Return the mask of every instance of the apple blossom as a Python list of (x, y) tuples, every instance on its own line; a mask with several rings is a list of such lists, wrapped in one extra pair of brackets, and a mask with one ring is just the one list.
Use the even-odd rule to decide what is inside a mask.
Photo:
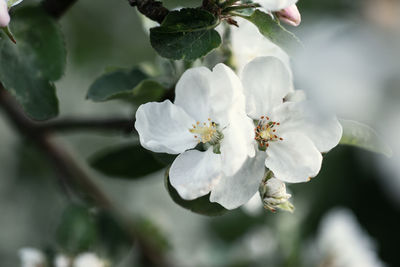
[(276, 13), (277, 16), (279, 20), (288, 24), (292, 26), (296, 26), (300, 25), (301, 21), (301, 15), (296, 5), (294, 4), (284, 9), (277, 12)]
[(274, 177), (282, 181), (295, 183), (308, 181), (310, 177), (316, 176), (321, 168), (322, 158), (321, 152), (327, 152), (338, 144), (342, 134), (342, 128), (336, 117), (321, 118), (310, 110), (308, 102), (303, 100), (304, 92), (300, 91), (291, 92), (292, 85), (289, 72), (282, 61), (275, 57), (258, 57), (245, 66), (242, 75), (242, 81), (246, 102), (246, 111), (249, 117), (253, 119), (255, 124), (255, 141), (252, 145), (258, 148), (255, 157), (247, 160), (240, 171), (234, 177), (222, 177), (211, 193), (210, 200), (216, 202), (229, 209), (234, 209), (244, 204), (255, 195), (264, 176), (266, 167), (273, 173)]
[[(244, 97), (239, 79), (231, 69), (222, 64), (218, 64), (212, 71), (204, 67), (190, 69), (186, 71), (176, 85), (176, 95), (174, 104), (167, 100), (161, 103), (151, 102), (140, 106), (137, 111), (135, 127), (139, 134), (141, 146), (149, 150), (161, 153), (180, 154), (172, 164), (169, 173), (171, 183), (178, 192), (182, 198), (190, 200), (208, 194), (223, 177), (230, 177), (237, 173), (248, 157), (254, 157), (255, 151), (252, 141), (254, 137), (252, 121), (246, 115)], [(192, 149), (198, 145), (202, 146), (204, 151)]]

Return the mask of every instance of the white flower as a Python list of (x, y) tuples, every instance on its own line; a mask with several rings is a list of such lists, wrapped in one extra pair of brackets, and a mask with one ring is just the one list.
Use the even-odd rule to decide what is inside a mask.
[(9, 17), (7, 2), (4, 0), (0, 0), (0, 27), (5, 27), (9, 24), (10, 20), (10, 15)]
[(301, 15), (296, 5), (294, 4), (282, 10), (277, 12), (276, 14), (279, 20), (287, 24), (292, 26), (296, 26), (300, 25), (301, 21)]
[(261, 34), (256, 26), (250, 22), (244, 19), (237, 17), (235, 17), (240, 27), (230, 27), (231, 33), (232, 50), (234, 58), (234, 62), (238, 70), (238, 73), (241, 73), (245, 65), (257, 57), (264, 56), (273, 56), (278, 58), (284, 63), (288, 71), (291, 75), (290, 59), (286, 52), (279, 47)]
[(258, 0), (254, 2), (256, 2), (259, 3), (262, 7), (268, 11), (279, 11), (284, 9), (296, 3), (299, 0)]
[(27, 247), (19, 250), (19, 255), (21, 262), (21, 267), (45, 267), (46, 261), (45, 256), (41, 251), (34, 248), (32, 248)]
[[(172, 164), (169, 172), (170, 181), (182, 198), (190, 200), (208, 194), (223, 177), (229, 177), (237, 173), (248, 157), (253, 157), (255, 152), (252, 139), (254, 138), (253, 123), (245, 114), (245, 104), (240, 81), (233, 71), (223, 64), (219, 64), (211, 71), (203, 67), (187, 70), (176, 85), (176, 95), (174, 104), (167, 100), (161, 103), (152, 102), (140, 106), (137, 111), (135, 127), (138, 132), (142, 146), (154, 152), (174, 154), (180, 154)], [(206, 151), (193, 150), (198, 144), (202, 145)], [(211, 194), (218, 195), (218, 191)]]
[(105, 267), (106, 265), (106, 263), (95, 254), (93, 253), (82, 253), (75, 258), (73, 265), (73, 267)]
[(361, 227), (357, 221), (354, 215), (350, 210), (344, 209), (335, 209), (327, 214), (322, 221), (319, 230), (317, 242), (317, 248), (320, 255), (320, 265), (329, 262), (329, 266), (336, 267), (356, 267), (360, 266), (365, 267), (382, 267), (386, 265), (378, 258), (375, 244), (371, 238)]
[(68, 257), (62, 254), (59, 254), (55, 257), (54, 262), (54, 266), (57, 267), (70, 267), (71, 261), (72, 260)]
[[(307, 101), (296, 102), (288, 101), (292, 99), (301, 100), (302, 93), (291, 93), (290, 97), (286, 98), (292, 86), (290, 76), (285, 65), (276, 57), (261, 57), (253, 60), (244, 68), (242, 75), (242, 82), (246, 99), (246, 106), (247, 114), (255, 121), (255, 141), (253, 145), (258, 147), (255, 158), (249, 158), (238, 173), (232, 177), (223, 177), (212, 191), (210, 200), (219, 203), (227, 208), (232, 209), (244, 204), (257, 192), (264, 175), (265, 167), (272, 171), (275, 177), (286, 182), (304, 182), (317, 175), (320, 169), (322, 161), (321, 152), (327, 152), (339, 143), (342, 133), (342, 128), (335, 116), (321, 119), (318, 115), (309, 111)], [(224, 192), (217, 195), (212, 194), (216, 192)]]

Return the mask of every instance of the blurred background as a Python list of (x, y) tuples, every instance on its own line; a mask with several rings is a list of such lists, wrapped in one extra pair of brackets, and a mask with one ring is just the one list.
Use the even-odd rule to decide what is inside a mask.
[[(144, 233), (158, 238), (169, 260), (175, 266), (325, 266), (361, 267), (376, 266), (400, 266), (398, 250), (400, 215), (400, 109), (400, 2), (396, 0), (299, 0), (298, 7), (302, 14), (302, 25), (297, 28), (291, 28), (304, 43), (304, 49), (293, 55), (293, 68), (296, 87), (305, 90), (314, 101), (338, 114), (340, 118), (356, 120), (372, 126), (392, 148), (394, 156), (390, 158), (354, 148), (339, 146), (325, 156), (321, 173), (309, 183), (288, 186), (296, 211), (292, 214), (278, 211), (274, 214), (250, 205), (219, 217), (205, 217), (181, 208), (172, 201), (164, 187), (163, 170), (145, 179), (131, 181), (109, 178), (91, 169), (93, 177), (127, 215), (145, 222)], [(130, 67), (155, 60), (156, 56), (135, 10), (125, 1), (79, 0), (60, 21), (68, 50), (67, 69), (65, 75), (57, 84), (57, 93), (60, 99), (60, 116), (135, 116), (132, 107), (120, 102), (94, 103), (84, 99), (91, 82), (110, 67)], [(55, 175), (45, 157), (16, 133), (0, 113), (0, 266), (19, 266), (18, 251), (23, 247), (65, 252), (62, 230), (63, 218), (69, 214), (79, 213), (79, 207), (72, 208), (56, 180)], [(137, 138), (130, 134), (81, 132), (61, 134), (57, 137), (77, 159), (84, 161), (98, 151), (107, 147), (135, 143)], [(87, 240), (81, 250), (94, 252), (112, 262), (112, 266), (135, 266), (135, 247), (120, 246), (121, 240), (106, 242), (118, 251), (112, 253), (96, 243), (97, 234), (88, 228), (82, 232)], [(170, 8), (182, 5), (199, 6), (201, 1), (172, 1), (162, 1)], [(25, 0), (25, 6), (35, 1)], [(117, 235), (113, 227), (110, 235)]]

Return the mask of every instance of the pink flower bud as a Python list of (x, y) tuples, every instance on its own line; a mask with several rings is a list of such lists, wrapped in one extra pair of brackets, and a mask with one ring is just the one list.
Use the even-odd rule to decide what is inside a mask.
[(8, 9), (6, 1), (2, 0), (0, 0), (0, 27), (6, 27), (8, 24), (10, 20), (10, 17), (8, 13)]
[(276, 13), (279, 20), (287, 24), (294, 26), (298, 26), (301, 22), (301, 16), (296, 4), (294, 4)]

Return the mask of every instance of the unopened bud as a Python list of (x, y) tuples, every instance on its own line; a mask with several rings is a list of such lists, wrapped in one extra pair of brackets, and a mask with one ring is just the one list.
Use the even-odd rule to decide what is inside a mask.
[(292, 212), (294, 209), (293, 205), (288, 201), (291, 195), (286, 192), (286, 187), (285, 183), (275, 178), (271, 178), (266, 181), (263, 187), (263, 196), (262, 194), (264, 206), (265, 208), (274, 212), (278, 208)]
[(295, 3), (292, 5), (280, 11), (276, 12), (276, 14), (279, 20), (287, 24), (294, 26), (298, 26), (301, 22), (301, 15)]
[(9, 17), (7, 2), (3, 0), (0, 0), (0, 27), (5, 27), (9, 24), (10, 20), (10, 15)]

